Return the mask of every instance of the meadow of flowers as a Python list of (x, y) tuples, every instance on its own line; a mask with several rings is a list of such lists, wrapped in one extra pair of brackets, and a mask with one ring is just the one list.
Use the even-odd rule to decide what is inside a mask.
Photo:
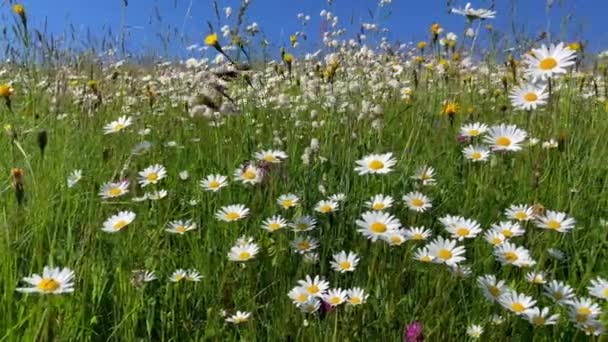
[[(299, 341), (394, 341), (527, 340), (550, 341), (601, 340), (608, 322), (608, 166), (608, 79), (606, 55), (585, 52), (583, 43), (536, 36), (518, 45), (498, 36), (490, 22), (501, 13), (467, 6), (454, 8), (449, 15), (462, 16), (463, 27), (448, 28), (429, 21), (428, 40), (399, 45), (383, 38), (380, 24), (362, 23), (360, 33), (347, 32), (329, 8), (320, 13), (328, 27), (317, 51), (303, 49), (308, 15), (293, 17), (303, 25), (270, 60), (251, 56), (256, 47), (264, 45), (258, 24), (247, 21), (248, 0), (237, 9), (221, 8), (217, 15), (227, 26), (213, 27), (191, 49), (207, 56), (144, 65), (112, 55), (79, 55), (68, 58), (46, 46), (28, 25), (27, 7), (14, 4), (15, 58), (2, 65), (0, 85), (4, 182), (2, 186), (0, 250), (0, 341), (184, 341), (188, 340)], [(381, 0), (379, 9), (392, 5), (390, 0)]]

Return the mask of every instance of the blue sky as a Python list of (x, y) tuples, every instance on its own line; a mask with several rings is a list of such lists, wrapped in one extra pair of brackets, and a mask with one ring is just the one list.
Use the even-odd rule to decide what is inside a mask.
[[(79, 39), (86, 39), (88, 29), (93, 36), (100, 37), (110, 28), (116, 38), (123, 23), (130, 28), (129, 48), (134, 51), (149, 49), (158, 50), (162, 46), (158, 34), (171, 32), (185, 37), (183, 43), (174, 42), (170, 47), (171, 55), (185, 56), (184, 46), (201, 42), (204, 34), (208, 32), (207, 21), (216, 24), (211, 0), (128, 0), (129, 4), (125, 9), (121, 0), (22, 0), (28, 11), (31, 27), (42, 28), (46, 25), (48, 31), (57, 37), (69, 31), (72, 24)], [(569, 40), (587, 40), (591, 50), (603, 50), (608, 48), (608, 25), (604, 22), (608, 7), (608, 0), (555, 0), (550, 15), (546, 11), (546, 0), (494, 0), (496, 4), (497, 18), (488, 22), (501, 31), (511, 32), (513, 22), (534, 36), (546, 29), (548, 20), (554, 37)], [(447, 13), (446, 0), (394, 0), (390, 6), (371, 20), (368, 9), (376, 12), (378, 0), (334, 0), (331, 10), (340, 17), (340, 23), (355, 32), (361, 22), (376, 22), (391, 29), (390, 39), (404, 42), (428, 39), (428, 26), (434, 22), (439, 22), (448, 30), (462, 36), (464, 21), (462, 17)], [(310, 15), (312, 19), (307, 30), (310, 45), (319, 40), (321, 23), (319, 15), (320, 9), (328, 8), (326, 0), (252, 0), (247, 22), (257, 21), (275, 47), (288, 44), (289, 34), (301, 29), (295, 15), (300, 12)], [(237, 9), (239, 0), (218, 0), (220, 7), (230, 6)], [(489, 7), (493, 0), (478, 0), (472, 2), (473, 7)], [(2, 18), (5, 23), (12, 22), (5, 0)], [(451, 0), (455, 7), (463, 7), (467, 1)], [(562, 24), (569, 15), (571, 19), (564, 30)], [(190, 16), (186, 14), (190, 6)]]

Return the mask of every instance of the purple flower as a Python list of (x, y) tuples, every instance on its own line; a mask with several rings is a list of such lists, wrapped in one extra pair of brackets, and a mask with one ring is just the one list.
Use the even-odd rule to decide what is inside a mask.
[(469, 137), (462, 135), (458, 135), (457, 138), (456, 138), (459, 143), (468, 143), (471, 139)]
[(404, 330), (403, 341), (406, 342), (422, 342), (424, 341), (423, 330), (423, 324), (417, 321), (412, 321), (414, 322), (409, 323)]
[(334, 307), (325, 301), (323, 300), (322, 299), (321, 304), (320, 311), (322, 315), (325, 315), (330, 313), (334, 311), (335, 309), (335, 307)]

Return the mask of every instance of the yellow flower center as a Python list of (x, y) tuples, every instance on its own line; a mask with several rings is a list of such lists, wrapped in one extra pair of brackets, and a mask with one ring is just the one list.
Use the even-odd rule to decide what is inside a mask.
[(520, 313), (524, 311), (525, 309), (524, 305), (518, 302), (511, 304), (511, 309), (515, 312)]
[(368, 167), (372, 170), (379, 170), (383, 168), (384, 168), (384, 164), (382, 161), (378, 160), (372, 160), (368, 165)]
[(469, 136), (478, 136), (480, 134), (479, 130), (475, 129), (472, 129), (468, 131)]
[(333, 207), (327, 203), (319, 208), (319, 211), (323, 213), (327, 213), (333, 211)]
[(554, 69), (557, 65), (558, 64), (555, 58), (551, 57), (548, 57), (539, 62), (539, 67), (540, 69), (546, 71)]
[(330, 298), (329, 302), (334, 305), (337, 305), (341, 303), (342, 301), (343, 300), (339, 297), (335, 296), (335, 297)]
[(381, 210), (385, 209), (386, 205), (385, 204), (380, 202), (377, 202), (373, 204), (372, 207), (373, 210)]
[(471, 159), (476, 160), (477, 160), (481, 159), (482, 155), (481, 153), (476, 151), (471, 154)]
[(451, 251), (447, 249), (440, 249), (437, 254), (437, 255), (440, 259), (447, 260), (451, 258), (452, 258), (453, 255)]
[(217, 188), (222, 184), (219, 181), (215, 180), (212, 181), (208, 183), (208, 187), (213, 189)]
[(603, 293), (604, 297), (607, 298), (608, 298), (608, 288), (606, 288)]
[(182, 233), (187, 231), (187, 227), (186, 227), (182, 225), (175, 227), (175, 231)]
[(294, 205), (293, 200), (291, 200), (287, 199), (289, 200), (285, 200), (282, 202), (282, 206), (286, 208), (290, 207)]
[(541, 316), (535, 316), (532, 320), (533, 324), (539, 326), (541, 326), (545, 324), (545, 319)]
[(296, 298), (297, 301), (302, 303), (307, 301), (309, 296), (308, 295), (304, 293), (300, 293)]
[(121, 130), (125, 128), (125, 125), (118, 123), (115, 126), (115, 130)]
[(60, 283), (55, 280), (51, 278), (45, 278), (40, 281), (38, 285), (37, 284), (38, 289), (44, 292), (53, 292), (55, 291), (60, 287)]
[(275, 156), (271, 155), (267, 155), (262, 158), (267, 162), (271, 162), (272, 163), (277, 161), (277, 158)]
[(228, 212), (230, 213), (226, 213), (225, 217), (227, 218), (225, 219), (232, 220), (230, 221), (240, 218), (240, 214), (236, 212)]
[(548, 228), (553, 230), (557, 230), (561, 228), (561, 223), (559, 221), (553, 220), (549, 220), (546, 224)]
[(502, 243), (504, 241), (498, 237), (494, 237), (491, 241), (490, 243), (493, 245), (498, 245)]
[(109, 194), (114, 197), (119, 196), (123, 193), (123, 191), (122, 189), (118, 187), (114, 187), (109, 190)]
[(420, 261), (425, 262), (431, 262), (432, 260), (431, 256), (427, 255), (423, 256), (420, 259)]
[(457, 229), (456, 234), (457, 235), (460, 237), (465, 237), (469, 235), (470, 234), (470, 230), (469, 229), (465, 227), (462, 227)]
[(377, 234), (385, 233), (387, 230), (387, 225), (381, 222), (373, 222), (370, 227), (371, 231)]
[(518, 260), (518, 255), (516, 253), (512, 252), (506, 252), (504, 255), (505, 260), (511, 263), (512, 263)]
[(242, 176), (244, 179), (251, 180), (255, 179), (257, 175), (256, 172), (255, 172), (251, 170), (246, 170), (243, 174)]
[(244, 251), (240, 253), (238, 257), (239, 257), (240, 260), (247, 260), (251, 258), (251, 254), (249, 252), (245, 251)]
[(114, 229), (116, 230), (120, 230), (124, 228), (124, 227), (128, 225), (128, 222), (125, 220), (120, 220), (116, 222), (115, 222), (113, 226)]
[(317, 285), (313, 284), (314, 285), (310, 285), (307, 289), (308, 292), (312, 294), (315, 294), (319, 292), (320, 290), (320, 289)]
[(501, 136), (496, 139), (496, 145), (503, 147), (507, 147), (511, 145), (511, 139), (505, 136)]
[(500, 296), (502, 292), (498, 287), (494, 286), (490, 286), (489, 285), (488, 290), (493, 297), (496, 297)]
[(272, 231), (277, 230), (281, 228), (281, 225), (279, 223), (273, 222), (268, 225), (268, 228)]
[(514, 216), (516, 219), (521, 221), (526, 219), (528, 218), (528, 214), (526, 212), (522, 211), (517, 211)]
[(587, 316), (591, 315), (592, 312), (591, 312), (590, 308), (586, 307), (580, 307), (579, 309), (578, 307), (577, 313), (582, 316)]
[(557, 301), (558, 301), (564, 298), (564, 294), (562, 292), (558, 291), (557, 291), (553, 293), (553, 298)]
[(425, 204), (423, 200), (419, 198), (413, 198), (410, 202), (411, 205), (415, 207), (421, 207)]
[(146, 179), (150, 182), (156, 182), (158, 179), (158, 174), (154, 172), (151, 173), (146, 176)]
[(415, 233), (412, 237), (413, 240), (424, 240), (424, 236), (420, 233)]
[(531, 92), (524, 94), (524, 100), (528, 102), (533, 102), (537, 100), (538, 98), (537, 94), (532, 92)]
[(509, 238), (513, 236), (513, 232), (511, 230), (507, 229), (503, 229), (501, 232), (505, 237)]
[(362, 299), (359, 297), (351, 297), (349, 300), (350, 303), (356, 305), (356, 304), (360, 304), (362, 303)]
[(303, 250), (308, 250), (311, 246), (309, 242), (305, 241), (302, 242), (301, 242), (297, 245), (298, 247), (298, 249)]
[(401, 236), (397, 234), (398, 235), (392, 235), (390, 238), (390, 243), (394, 245), (398, 245), (402, 243), (403, 241), (402, 237)]
[(344, 261), (339, 264), (339, 265), (342, 270), (347, 270), (351, 268), (352, 264), (348, 261)]

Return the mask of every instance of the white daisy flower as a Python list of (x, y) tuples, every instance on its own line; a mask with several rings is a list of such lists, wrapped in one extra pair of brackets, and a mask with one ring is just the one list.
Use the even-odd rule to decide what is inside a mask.
[(566, 68), (575, 64), (576, 52), (566, 47), (562, 42), (557, 45), (552, 44), (548, 49), (544, 44), (538, 49), (532, 49), (532, 53), (525, 55), (524, 59), (528, 67), (525, 72), (527, 76), (531, 77), (533, 82), (540, 80), (546, 80), (551, 77), (566, 73)]
[(425, 195), (421, 193), (416, 191), (417, 192), (411, 192), (403, 196), (403, 200), (409, 209), (413, 211), (420, 212), (424, 212), (433, 206), (432, 205), (431, 200)]
[(233, 246), (228, 254), (228, 257), (230, 261), (244, 262), (252, 259), (256, 256), (259, 251), (259, 247), (256, 243), (251, 243), (241, 244), (237, 243), (237, 245)]
[(245, 323), (249, 321), (251, 317), (251, 313), (247, 312), (245, 312), (237, 311), (235, 314), (230, 316), (231, 317), (226, 318), (226, 322), (234, 324), (241, 324)]
[(531, 220), (534, 216), (534, 211), (533, 206), (523, 205), (512, 205), (507, 209), (505, 211), (505, 216), (512, 220), (523, 221), (527, 221)]
[(331, 267), (336, 271), (341, 273), (350, 272), (354, 271), (359, 262), (359, 257), (354, 252), (348, 252), (342, 251), (333, 255), (333, 261), (330, 262)]
[(67, 184), (68, 188), (73, 188), (82, 178), (82, 170), (81, 170), (78, 169), (71, 172), (67, 179)]
[(318, 242), (316, 239), (309, 237), (305, 237), (299, 236), (295, 238), (295, 239), (291, 244), (291, 245), (295, 250), (297, 253), (306, 255), (307, 256), (310, 252), (318, 247)]
[(287, 155), (285, 152), (278, 150), (262, 150), (264, 151), (256, 152), (254, 156), (257, 160), (264, 161), (270, 163), (280, 163), (284, 160), (287, 159)]
[(238, 180), (245, 184), (249, 184), (252, 185), (260, 183), (263, 179), (263, 175), (262, 170), (254, 165), (250, 164), (246, 166), (241, 166), (234, 171), (234, 177)]
[(363, 159), (356, 161), (357, 167), (355, 167), (355, 171), (360, 175), (371, 174), (386, 174), (393, 171), (391, 167), (395, 165), (396, 161), (393, 157), (393, 153), (387, 153), (385, 154), (372, 154), (364, 157)]
[(487, 136), (484, 137), (484, 141), (491, 146), (492, 150), (497, 151), (518, 151), (522, 149), (521, 144), (527, 137), (527, 132), (516, 127), (516, 125), (508, 125), (503, 124), (491, 127)]
[(316, 227), (317, 222), (315, 218), (311, 216), (306, 215), (297, 218), (291, 223), (288, 225), (291, 227), (294, 232), (304, 232), (312, 230)]
[(104, 222), (102, 230), (108, 233), (116, 233), (124, 229), (128, 225), (134, 221), (136, 214), (130, 211), (120, 211), (117, 215), (113, 215)]
[(465, 147), (462, 152), (466, 159), (470, 160), (473, 162), (483, 162), (488, 160), (490, 156), (491, 152), (487, 148), (480, 146), (476, 146), (470, 145), (466, 147)]
[(541, 308), (535, 307), (525, 311), (524, 314), (525, 319), (529, 321), (533, 325), (538, 327), (548, 325), (556, 325), (559, 318), (559, 314), (555, 314), (551, 315), (548, 308)]
[(332, 289), (328, 290), (326, 294), (322, 297), (323, 301), (324, 301), (333, 307), (338, 306), (346, 301), (348, 296), (346, 291), (339, 288), (337, 289)]
[(373, 196), (369, 201), (365, 202), (365, 206), (373, 210), (379, 211), (387, 209), (391, 207), (392, 207), (394, 201), (392, 197), (390, 196), (386, 196), (382, 194), (378, 194), (378, 195)]
[(263, 229), (269, 232), (274, 232), (278, 230), (282, 229), (287, 226), (287, 220), (280, 216), (280, 215), (276, 215), (266, 219), (262, 222), (262, 229)]
[(157, 184), (161, 180), (166, 177), (167, 173), (165, 167), (159, 164), (155, 164), (148, 167), (139, 173), (140, 177), (138, 181), (141, 186), (145, 187), (151, 184)]
[(527, 110), (527, 111), (534, 110), (539, 106), (546, 104), (549, 97), (549, 95), (545, 90), (545, 86), (538, 86), (534, 84), (526, 84), (521, 86), (515, 87), (510, 93), (509, 97), (513, 106), (518, 109)]
[(101, 189), (99, 194), (103, 199), (107, 199), (119, 197), (129, 192), (129, 184), (130, 184), (128, 180), (124, 180), (119, 182), (109, 182), (104, 184)]
[(465, 255), (465, 248), (462, 246), (456, 246), (456, 240), (444, 239), (443, 237), (439, 236), (428, 244), (428, 249), (429, 253), (433, 258), (433, 263), (444, 263), (449, 266), (455, 265), (465, 260), (464, 253)]
[(201, 281), (203, 277), (196, 270), (192, 269), (185, 270), (183, 269), (176, 269), (169, 278), (170, 281), (175, 283), (184, 281), (199, 282)]
[(330, 200), (320, 200), (315, 206), (314, 210), (320, 213), (326, 214), (337, 211), (338, 209), (338, 202)]
[(357, 230), (371, 240), (374, 241), (385, 236), (389, 232), (399, 229), (402, 226), (398, 219), (388, 213), (368, 211), (368, 212), (363, 213), (361, 218), (355, 222), (361, 228)]
[(524, 294), (520, 294), (514, 291), (508, 291), (499, 297), (498, 301), (504, 308), (513, 312), (517, 315), (524, 315), (526, 310), (532, 309), (536, 305), (536, 301), (530, 296)]
[(207, 191), (216, 192), (220, 190), (222, 188), (227, 186), (228, 184), (227, 177), (219, 174), (214, 174), (216, 175), (208, 175), (205, 179), (200, 181), (200, 185), (203, 189)]
[(360, 305), (365, 303), (366, 302), (369, 295), (365, 294), (364, 290), (358, 287), (353, 287), (355, 288), (348, 289), (346, 292), (348, 298), (347, 300), (349, 305)]
[(558, 304), (563, 305), (567, 304), (570, 300), (574, 298), (574, 290), (567, 284), (561, 281), (553, 280), (543, 286), (544, 295), (550, 298)]
[(533, 266), (536, 262), (530, 258), (529, 251), (523, 247), (515, 245), (509, 242), (505, 242), (501, 244), (494, 249), (494, 253), (498, 260), (504, 265), (513, 265), (519, 267), (526, 267)]
[(222, 207), (216, 214), (215, 217), (219, 220), (227, 222), (232, 222), (237, 221), (244, 218), (248, 216), (250, 211), (244, 205), (240, 204), (232, 205)]
[(189, 231), (197, 229), (197, 224), (195, 223), (191, 220), (175, 220), (177, 221), (172, 221), (168, 223), (168, 228), (164, 230), (170, 233), (183, 235), (185, 233)]
[(123, 116), (118, 119), (118, 120), (110, 122), (110, 123), (105, 125), (104, 128), (104, 134), (108, 134), (117, 133), (132, 125), (132, 121), (131, 117)]
[(595, 279), (591, 280), (591, 285), (587, 288), (588, 290), (590, 295), (599, 298), (599, 299), (608, 300), (608, 280), (605, 279), (600, 277), (596, 277)]
[(539, 228), (547, 229), (556, 231), (562, 233), (566, 233), (573, 229), (576, 223), (576, 220), (570, 217), (568, 217), (566, 213), (559, 212), (548, 210), (544, 216), (538, 217), (536, 223)]
[(322, 298), (325, 294), (329, 286), (329, 282), (326, 281), (319, 276), (318, 275), (312, 278), (307, 274), (304, 280), (298, 280), (298, 284), (307, 291), (310, 296), (313, 296), (318, 298)]
[(480, 136), (486, 133), (488, 129), (487, 125), (483, 123), (471, 123), (473, 124), (469, 124), (463, 125), (460, 129), (460, 135), (464, 137), (467, 137), (472, 138)]
[(15, 290), (24, 293), (58, 294), (69, 293), (74, 292), (74, 271), (68, 268), (64, 268), (45, 266), (43, 269), (42, 275), (34, 274), (28, 277), (24, 277), (22, 280), (32, 286), (30, 287), (20, 287)]

